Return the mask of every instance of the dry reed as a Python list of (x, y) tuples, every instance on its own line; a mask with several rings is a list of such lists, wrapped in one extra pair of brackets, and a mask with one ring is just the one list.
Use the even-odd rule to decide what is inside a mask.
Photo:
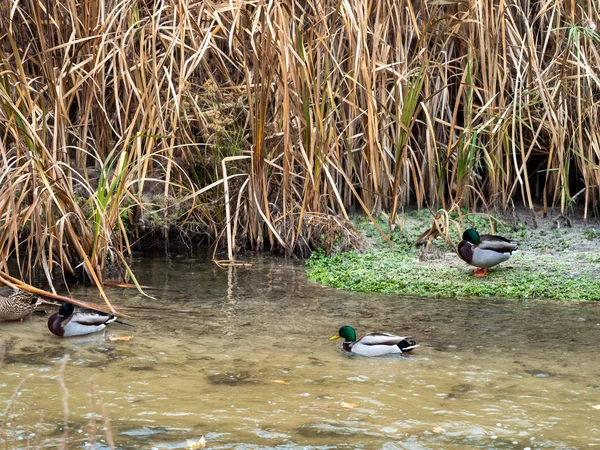
[[(149, 233), (166, 233), (173, 229), (228, 240), (230, 259), (239, 248), (279, 248), (290, 254), (319, 245), (312, 230), (315, 217), (340, 216), (347, 220), (356, 208), (370, 215), (391, 211), (390, 221), (409, 204), (419, 207), (507, 208), (519, 202), (531, 209), (558, 206), (562, 212), (581, 203), (586, 217), (599, 206), (600, 164), (600, 57), (596, 27), (599, 6), (591, 0), (576, 3), (516, 1), (499, 2), (350, 1), (244, 1), (225, 3), (190, 1), (87, 0), (83, 1), (11, 0), (0, 5), (0, 146), (3, 162), (0, 178), (0, 244), (7, 256), (15, 257), (25, 278), (40, 270), (51, 283), (58, 274), (81, 273), (101, 287), (108, 266), (117, 266), (126, 277), (132, 277), (127, 258), (137, 240)], [(221, 175), (227, 161), (227, 177)]]

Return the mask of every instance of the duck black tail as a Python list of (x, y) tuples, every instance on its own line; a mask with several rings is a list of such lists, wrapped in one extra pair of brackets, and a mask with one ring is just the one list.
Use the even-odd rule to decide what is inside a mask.
[(115, 319), (114, 322), (130, 327), (134, 327), (136, 326), (122, 321), (118, 319)]
[(400, 348), (401, 352), (409, 352), (413, 350), (415, 348), (419, 346), (411, 337), (408, 337), (403, 340), (396, 345)]

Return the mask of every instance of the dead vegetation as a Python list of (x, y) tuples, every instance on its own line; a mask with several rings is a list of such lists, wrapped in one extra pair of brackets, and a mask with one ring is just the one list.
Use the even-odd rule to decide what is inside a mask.
[(348, 215), (357, 210), (370, 215), (388, 211), (391, 223), (409, 202), (419, 207), (510, 207), (516, 202), (546, 210), (556, 204), (564, 214), (576, 202), (584, 206), (584, 217), (598, 210), (600, 175), (599, 94), (598, 7), (595, 2), (467, 2), (381, 1), (187, 2), (9, 0), (0, 4), (0, 245), (5, 255), (0, 268), (6, 272), (8, 256), (16, 259), (23, 279), (41, 271), (50, 284), (64, 274), (83, 275), (100, 287), (109, 266), (118, 267), (124, 277), (132, 277), (127, 260), (136, 242), (145, 235), (176, 229), (226, 243), (231, 257), (239, 248), (276, 249), (303, 255), (313, 247), (357, 246)]

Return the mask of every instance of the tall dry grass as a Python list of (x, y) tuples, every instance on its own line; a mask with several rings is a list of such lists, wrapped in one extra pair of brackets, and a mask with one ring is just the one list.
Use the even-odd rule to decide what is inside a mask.
[(409, 204), (425, 207), (509, 208), (516, 204), (566, 211), (575, 204), (583, 205), (585, 216), (598, 211), (600, 178), (599, 91), (598, 2), (473, 1), (469, 2), (379, 1), (236, 1), (220, 3), (188, 0), (8, 0), (0, 5), (0, 143), (4, 165), (0, 177), (0, 247), (16, 258), (25, 277), (41, 269), (51, 281), (57, 273), (82, 271), (99, 286), (109, 264), (128, 272), (127, 257), (135, 241), (145, 234), (177, 229), (227, 240), (230, 259), (241, 247), (284, 249), (288, 254), (306, 252), (325, 233), (339, 229), (333, 215), (346, 219), (356, 208), (370, 215), (389, 211), (391, 221)]

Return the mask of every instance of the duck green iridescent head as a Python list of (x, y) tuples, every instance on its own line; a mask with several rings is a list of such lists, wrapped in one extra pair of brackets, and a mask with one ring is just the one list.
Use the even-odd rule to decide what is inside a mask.
[(70, 316), (72, 315), (74, 311), (74, 307), (72, 304), (68, 303), (63, 303), (63, 304), (60, 308), (58, 314), (61, 318), (65, 318)]
[(347, 341), (351, 342), (356, 341), (356, 333), (353, 327), (347, 325), (343, 325), (339, 330), (338, 333), (330, 338), (330, 340), (338, 339), (339, 338), (344, 338), (346, 342)]
[(468, 229), (464, 231), (462, 238), (463, 240), (471, 243), (474, 245), (478, 245), (480, 242), (480, 238), (479, 234), (476, 230), (472, 229)]

